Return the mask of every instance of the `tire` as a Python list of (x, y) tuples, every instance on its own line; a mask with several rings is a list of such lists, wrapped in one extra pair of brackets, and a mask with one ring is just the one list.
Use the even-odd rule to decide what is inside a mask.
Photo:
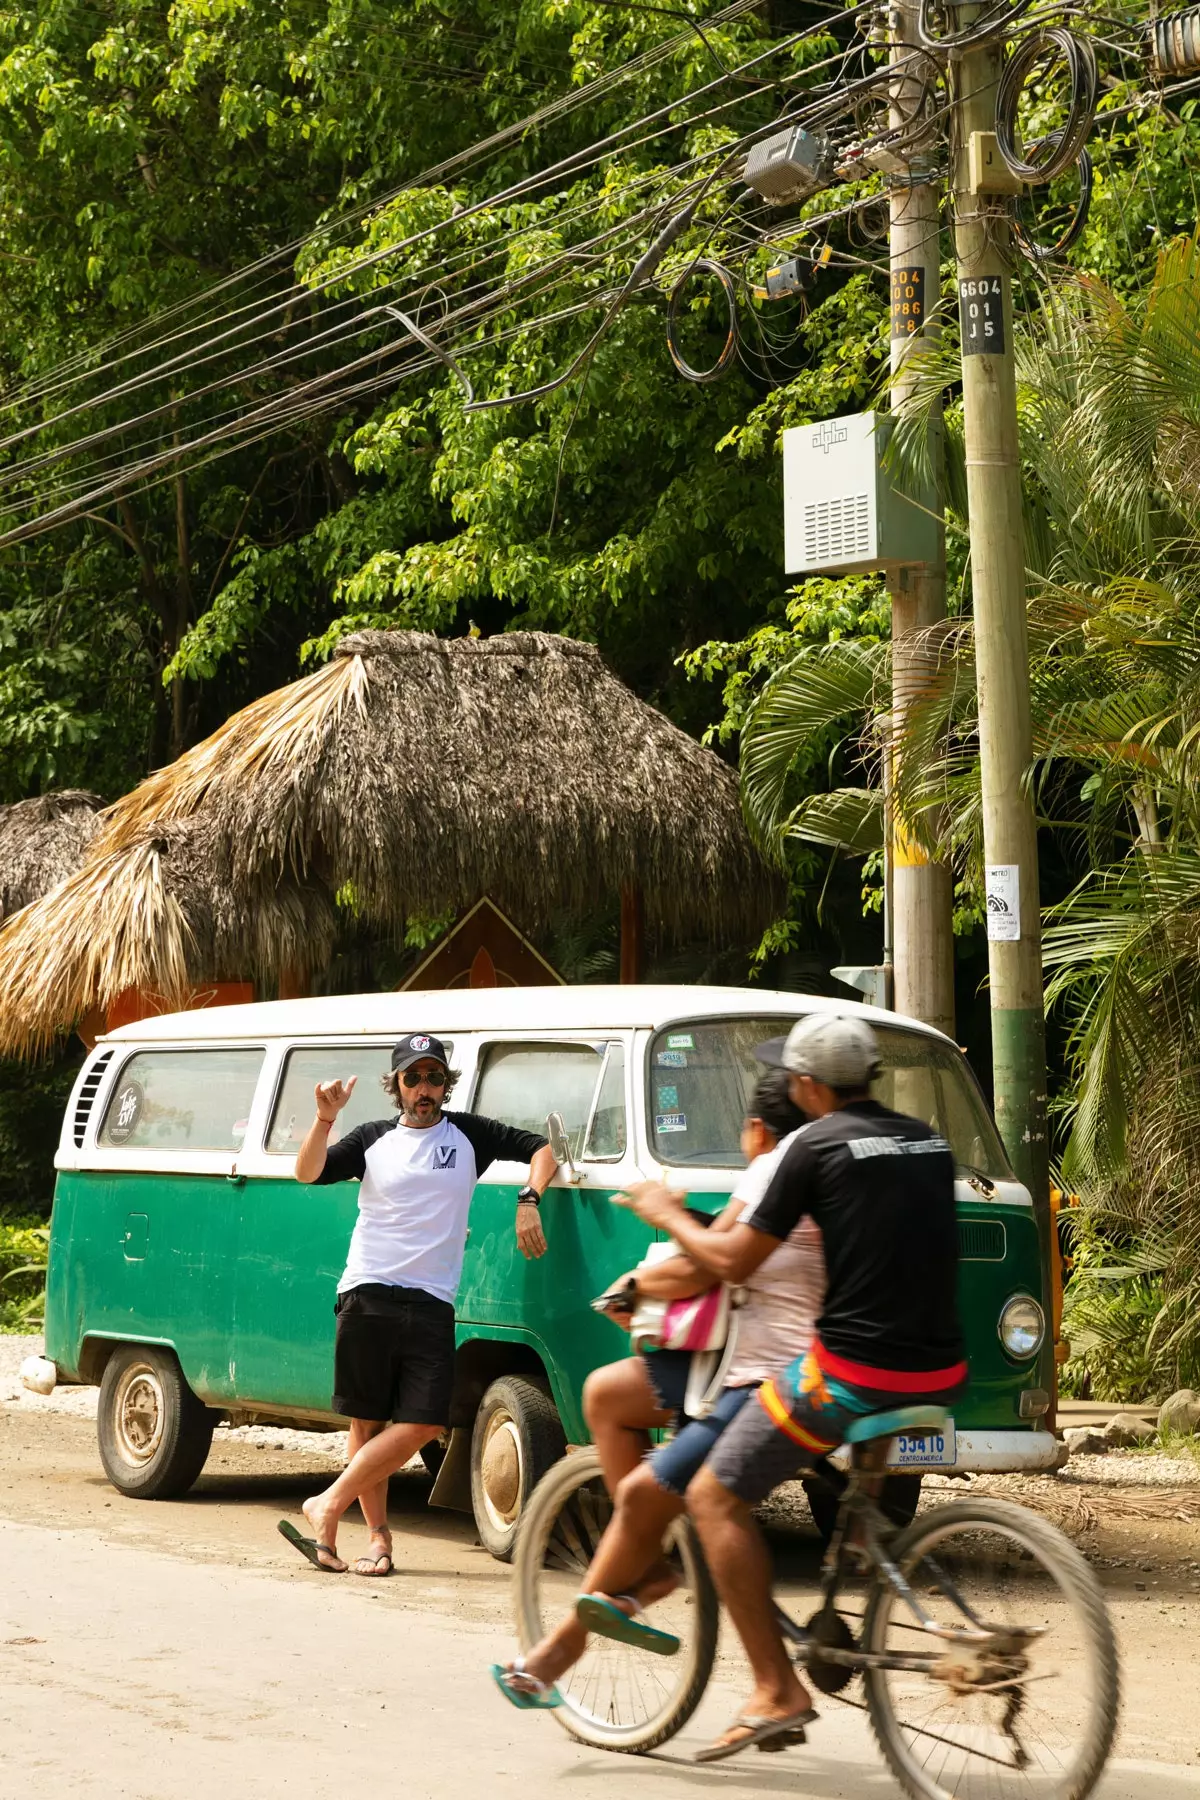
[(189, 1490), (200, 1475), (208, 1455), (218, 1413), (204, 1406), (187, 1384), (173, 1351), (141, 1345), (120, 1345), (110, 1355), (101, 1380), (97, 1419), (99, 1452), (106, 1475), (114, 1487), (126, 1497), (145, 1499), (176, 1498)]
[[(564, 1701), (551, 1715), (572, 1737), (594, 1748), (634, 1754), (650, 1752), (676, 1734), (693, 1715), (705, 1691), (717, 1649), (719, 1602), (690, 1521), (683, 1517), (672, 1528), (665, 1545), (680, 1564), (684, 1585), (664, 1605), (671, 1610), (664, 1621), (655, 1607), (655, 1620), (681, 1636), (681, 1650), (673, 1657), (657, 1657), (604, 1638), (557, 1684)], [(514, 1572), (518, 1635), (522, 1651), (528, 1651), (573, 1600), (590, 1557), (611, 1512), (597, 1452), (590, 1447), (563, 1458), (539, 1483), (522, 1515)], [(639, 1678), (643, 1672), (656, 1691), (639, 1714)]]
[(482, 1543), (498, 1561), (510, 1562), (514, 1556), (520, 1516), (540, 1478), (565, 1452), (565, 1438), (556, 1408), (545, 1383), (526, 1376), (499, 1377), (486, 1391), (476, 1413), (471, 1442), (471, 1495), (474, 1517)]
[[(1014, 1615), (1007, 1623), (1026, 1626), (1030, 1636), (982, 1653), (967, 1640), (943, 1639), (945, 1668), (937, 1675), (867, 1669), (865, 1680), (870, 1721), (889, 1768), (912, 1800), (963, 1800), (976, 1786), (998, 1800), (1037, 1790), (1041, 1800), (1085, 1800), (1102, 1773), (1113, 1743), (1119, 1710), (1119, 1668), (1112, 1627), (1099, 1584), (1081, 1553), (1050, 1522), (1008, 1501), (962, 1500), (926, 1514), (892, 1543), (891, 1556), (941, 1624), (973, 1616), (1001, 1629), (1005, 1604)], [(882, 1578), (873, 1587), (864, 1622), (862, 1647), (871, 1652), (915, 1648), (912, 1615)], [(886, 1628), (893, 1617), (903, 1635), (889, 1642)], [(935, 1567), (946, 1583), (942, 1592), (930, 1577)], [(989, 1538), (997, 1547), (989, 1562), (983, 1551)], [(1042, 1675), (1034, 1659), (1045, 1653), (1048, 1667)], [(909, 1718), (897, 1717), (899, 1699)], [(1051, 1767), (1030, 1767), (1042, 1757)], [(951, 1745), (937, 1762), (938, 1746)], [(950, 1713), (958, 1705), (962, 1723)]]
[[(922, 1475), (889, 1474), (885, 1479), (880, 1504), (884, 1513), (897, 1528), (907, 1527), (915, 1516), (921, 1492)], [(839, 1499), (824, 1482), (813, 1480), (802, 1483), (811, 1514), (823, 1544), (827, 1547), (832, 1538), (836, 1523)]]

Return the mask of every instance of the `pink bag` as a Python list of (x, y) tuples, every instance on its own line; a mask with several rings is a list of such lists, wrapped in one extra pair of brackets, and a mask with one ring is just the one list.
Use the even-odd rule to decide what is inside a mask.
[(645, 1300), (636, 1308), (631, 1325), (631, 1340), (635, 1349), (651, 1347), (691, 1352), (706, 1352), (723, 1349), (728, 1339), (732, 1312), (732, 1291), (725, 1285), (719, 1284), (696, 1296), (669, 1301)]

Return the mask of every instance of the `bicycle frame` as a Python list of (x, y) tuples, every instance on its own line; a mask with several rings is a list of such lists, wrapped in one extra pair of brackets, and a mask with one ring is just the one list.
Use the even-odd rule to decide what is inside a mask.
[[(924, 1560), (942, 1592), (971, 1622), (971, 1627), (949, 1629), (936, 1624), (886, 1549), (896, 1529), (876, 1504), (888, 1445), (871, 1443), (855, 1450), (850, 1475), (843, 1474), (822, 1457), (812, 1472), (841, 1496), (835, 1531), (823, 1560), (820, 1586), (821, 1604), (814, 1621), (824, 1615), (837, 1617), (836, 1598), (842, 1579), (851, 1570), (852, 1558), (865, 1556), (877, 1579), (886, 1582), (912, 1614), (916, 1629), (945, 1642), (1012, 1647), (1014, 1638), (1025, 1640), (1039, 1634), (1036, 1629), (993, 1631), (977, 1618), (942, 1567), (928, 1556)], [(800, 1626), (775, 1602), (775, 1616), (783, 1637), (799, 1649), (798, 1664), (810, 1668), (815, 1664), (834, 1665), (857, 1673), (873, 1668), (931, 1674), (944, 1654), (942, 1647), (928, 1652), (882, 1653), (822, 1644), (811, 1627)]]

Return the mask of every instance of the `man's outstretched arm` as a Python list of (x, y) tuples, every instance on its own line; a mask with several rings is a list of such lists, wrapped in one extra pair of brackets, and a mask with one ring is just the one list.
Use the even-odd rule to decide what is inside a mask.
[(326, 1164), (329, 1134), (338, 1114), (348, 1104), (358, 1076), (352, 1076), (346, 1081), (336, 1080), (326, 1083), (317, 1084), (315, 1091), (316, 1115), (296, 1157), (294, 1170), (297, 1181), (308, 1184), (318, 1181)]

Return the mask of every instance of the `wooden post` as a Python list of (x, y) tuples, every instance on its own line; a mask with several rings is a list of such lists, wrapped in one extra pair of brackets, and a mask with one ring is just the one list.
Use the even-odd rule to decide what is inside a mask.
[[(894, 961), (893, 1004), (898, 1012), (914, 1016), (952, 1036), (954, 1032), (953, 890), (950, 868), (930, 862), (921, 847), (910, 839), (890, 806), (887, 839), (891, 955)], [(890, 179), (890, 244), (893, 312), (891, 329), (892, 411), (899, 413), (920, 385), (909, 364), (913, 353), (936, 341), (939, 292), (941, 194), (932, 157), (926, 150), (914, 154), (906, 177)], [(892, 614), (893, 667), (889, 754), (884, 774), (890, 776), (891, 744), (902, 732), (906, 710), (924, 691), (936, 666), (923, 633), (945, 615), (944, 539), (940, 532), (936, 560), (896, 570), (889, 579)], [(890, 13), (893, 62), (905, 63), (917, 41), (915, 0), (902, 0)], [(894, 84), (892, 120), (900, 128), (913, 118), (927, 71), (923, 65), (919, 74), (904, 72)], [(940, 504), (942, 481), (941, 422), (938, 418), (934, 459)]]
[(620, 979), (622, 984), (635, 984), (642, 980), (644, 907), (642, 890), (638, 884), (628, 884), (621, 889)]

